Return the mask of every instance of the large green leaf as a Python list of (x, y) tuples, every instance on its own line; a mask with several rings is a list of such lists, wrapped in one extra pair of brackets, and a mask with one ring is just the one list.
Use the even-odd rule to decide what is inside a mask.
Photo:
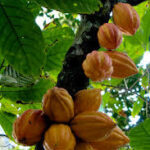
[(37, 102), (41, 102), (42, 100), (43, 95), (45, 94), (48, 89), (53, 87), (54, 85), (54, 83), (48, 79), (42, 79), (35, 84), (35, 85), (28, 87), (24, 87), (20, 88), (16, 87), (2, 87), (0, 91), (0, 92), (4, 98), (19, 102), (19, 101), (24, 102), (31, 102), (35, 103)]
[(100, 6), (100, 1), (98, 0), (34, 0), (36, 1), (40, 4), (48, 8), (54, 9), (60, 11), (70, 13), (85, 13), (83, 14), (88, 13), (92, 13), (99, 10)]
[(119, 49), (118, 47), (118, 51), (126, 53), (137, 65), (141, 60), (145, 51), (144, 46), (142, 42), (142, 38), (141, 40), (142, 34), (140, 29), (134, 36), (125, 36), (124, 39), (123, 43), (121, 45)]
[(46, 42), (47, 48), (46, 47), (47, 54), (47, 58), (45, 68), (46, 71), (58, 70), (58, 71), (60, 70), (63, 63), (64, 57), (66, 53), (72, 44), (74, 39), (74, 34), (72, 30), (70, 28), (66, 27), (65, 28), (59, 27), (51, 27), (53, 28), (49, 28), (43, 32), (44, 37)]
[(29, 104), (19, 104), (8, 99), (4, 99), (4, 98), (0, 101), (1, 105), (1, 109), (2, 111), (16, 115), (21, 114), (25, 111), (29, 109), (41, 109), (41, 102), (37, 103)]
[(150, 2), (147, 1), (145, 1), (143, 2), (138, 5), (134, 6), (134, 7), (136, 11), (140, 17), (141, 19), (143, 17), (145, 13), (148, 8), (147, 6), (150, 5), (148, 3)]
[(31, 13), (20, 0), (15, 1), (13, 0), (0, 0), (0, 15), (1, 13), (0, 20), (0, 54), (4, 56), (10, 64), (12, 64), (15, 69), (20, 72), (26, 74), (34, 75), (38, 75), (40, 74), (40, 70), (43, 65), (45, 56), (44, 51), (44, 44), (42, 35), (41, 31), (37, 25), (35, 23), (34, 18)]
[(129, 136), (130, 138), (130, 145), (136, 150), (150, 150), (150, 119), (145, 120), (143, 123), (142, 123), (135, 127), (136, 128), (131, 129)]
[(16, 116), (10, 113), (7, 113), (0, 110), (0, 124), (8, 137), (11, 138), (12, 136), (13, 122), (15, 121), (16, 117)]

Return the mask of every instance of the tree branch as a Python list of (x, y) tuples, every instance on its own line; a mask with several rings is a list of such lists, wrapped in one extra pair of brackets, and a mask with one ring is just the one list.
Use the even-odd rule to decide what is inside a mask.
[(7, 137), (8, 139), (8, 136), (4, 134), (0, 134), (0, 137)]

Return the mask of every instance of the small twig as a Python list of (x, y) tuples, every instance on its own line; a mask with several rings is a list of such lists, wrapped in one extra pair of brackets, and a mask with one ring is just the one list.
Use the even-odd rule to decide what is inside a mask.
[(132, 89), (140, 80), (142, 78), (148, 73), (146, 71), (144, 74), (135, 81), (129, 89)]
[(7, 137), (8, 139), (8, 136), (4, 134), (0, 134), (0, 137)]
[(146, 99), (140, 95), (137, 94), (137, 96), (141, 98), (145, 103)]
[(127, 90), (128, 88), (128, 86), (125, 79), (124, 78), (124, 83)]

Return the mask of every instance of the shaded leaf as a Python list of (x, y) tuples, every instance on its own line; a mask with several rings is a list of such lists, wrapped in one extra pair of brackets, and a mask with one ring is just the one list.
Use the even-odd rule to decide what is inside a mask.
[(64, 12), (71, 13), (78, 13), (89, 14), (99, 10), (100, 6), (100, 1), (98, 0), (79, 0), (81, 1), (75, 0), (56, 0), (58, 1), (54, 0), (36, 0), (38, 3), (48, 8), (53, 9)]
[(15, 122), (16, 116), (10, 113), (7, 113), (0, 110), (0, 124), (8, 137), (11, 139), (12, 139), (12, 134), (13, 124), (14, 120)]
[(40, 70), (44, 63), (45, 56), (44, 51), (44, 43), (41, 31), (37, 25), (35, 23), (34, 18), (31, 13), (20, 0), (15, 1), (11, 0), (0, 0), (0, 15), (1, 13), (0, 22), (1, 26), (0, 27), (0, 54), (4, 56), (11, 65), (18, 71), (22, 73), (32, 75), (36, 75), (36, 76), (40, 74)]
[(66, 28), (59, 27), (55, 27), (53, 28), (49, 28), (43, 32), (44, 37), (47, 45), (46, 52), (47, 50), (47, 58), (45, 67), (45, 71), (50, 71), (55, 70), (60, 71), (61, 67), (63, 63), (64, 57), (66, 53), (72, 44), (74, 39), (74, 35), (73, 31), (69, 28), (65, 27)]
[(130, 145), (136, 150), (149, 150), (150, 148), (150, 119), (145, 120), (143, 123), (142, 123), (132, 129), (131, 130), (129, 134), (130, 140)]
[(16, 115), (21, 114), (25, 111), (29, 109), (41, 109), (41, 102), (37, 103), (29, 104), (19, 104), (7, 99), (3, 99), (0, 101), (1, 105), (1, 110), (4, 112), (10, 113)]
[(47, 79), (42, 79), (35, 84), (35, 85), (28, 87), (23, 88), (22, 86), (22, 88), (14, 87), (2, 87), (0, 91), (0, 92), (4, 98), (9, 99), (13, 101), (31, 102), (35, 103), (36, 102), (41, 102), (42, 100), (43, 95), (45, 94), (48, 89), (53, 87), (54, 85), (54, 84), (51, 80)]

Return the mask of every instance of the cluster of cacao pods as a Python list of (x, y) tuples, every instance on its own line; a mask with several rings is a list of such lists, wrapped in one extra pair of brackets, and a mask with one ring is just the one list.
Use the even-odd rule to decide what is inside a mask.
[(43, 110), (36, 110), (30, 109), (24, 112), (21, 116), (17, 118), (13, 125), (13, 136), (15, 140), (21, 144), (26, 145), (33, 145), (37, 143), (44, 137), (43, 146), (45, 150), (116, 150), (129, 142), (129, 139), (110, 117), (103, 113), (98, 111), (102, 100), (101, 95), (101, 91), (98, 89), (86, 89), (76, 92), (74, 100), (71, 96), (66, 90), (62, 88), (55, 87), (47, 91), (47, 92), (43, 97), (42, 106)]
[(114, 24), (112, 23), (106, 23), (99, 27), (98, 36), (99, 45), (107, 49), (107, 51), (101, 51), (99, 52), (95, 50), (88, 54), (82, 65), (85, 75), (89, 78), (94, 81), (102, 81), (111, 77), (114, 78), (125, 78), (133, 75), (138, 73), (138, 70), (136, 66), (132, 60), (125, 54), (124, 53), (115, 51), (114, 49), (118, 48), (122, 41), (122, 33), (126, 35), (134, 35), (139, 27), (140, 23), (140, 20), (138, 15), (134, 8), (129, 4), (125, 3), (118, 3), (114, 6), (113, 11), (113, 18)]
[[(128, 143), (129, 143), (129, 139), (110, 117), (103, 113), (98, 111), (102, 100), (101, 95), (101, 91), (98, 89), (85, 89), (77, 92), (73, 99), (66, 89), (55, 87), (48, 90), (46, 94), (43, 97), (42, 106), (43, 110), (36, 110), (30, 109), (24, 112), (21, 116), (17, 118), (13, 125), (13, 136), (16, 141), (21, 144), (31, 146), (29, 145), (34, 145), (41, 141), (43, 136), (43, 146), (45, 150), (116, 150)], [(100, 27), (98, 33), (98, 38), (100, 45), (104, 47), (109, 50), (101, 52), (94, 51), (88, 54), (82, 65), (86, 76), (90, 78), (94, 81), (101, 81), (106, 79), (110, 77), (119, 78), (125, 78), (138, 73), (136, 66), (134, 63), (126, 54), (112, 50), (117, 48), (120, 44), (122, 40), (122, 33), (129, 35), (133, 35), (139, 27), (139, 18), (135, 10), (129, 4), (119, 3), (114, 6), (113, 13), (114, 24), (110, 23), (105, 24)]]

